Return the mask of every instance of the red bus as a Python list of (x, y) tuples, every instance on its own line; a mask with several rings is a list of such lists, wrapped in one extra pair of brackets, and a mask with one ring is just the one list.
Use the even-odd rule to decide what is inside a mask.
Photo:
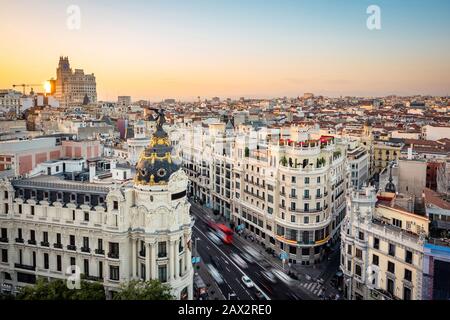
[(208, 224), (210, 228), (212, 228), (217, 234), (222, 241), (227, 244), (232, 244), (233, 238), (233, 232), (230, 228), (223, 224), (213, 223), (215, 222), (209, 222)]

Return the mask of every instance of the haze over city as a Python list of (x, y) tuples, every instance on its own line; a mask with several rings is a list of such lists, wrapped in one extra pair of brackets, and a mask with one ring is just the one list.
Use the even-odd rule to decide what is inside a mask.
[[(368, 30), (366, 8), (374, 1), (190, 1), (74, 1), (40, 1), (38, 6), (33, 6), (34, 1), (5, 1), (0, 12), (2, 47), (0, 51), (0, 87), (8, 88), (14, 83), (39, 83), (56, 76), (56, 66), (59, 55), (70, 56), (73, 67), (82, 66), (87, 73), (94, 73), (98, 81), (98, 100), (112, 100), (123, 93), (138, 99), (160, 100), (164, 98), (187, 100), (217, 96), (225, 98), (297, 96), (305, 92), (334, 96), (348, 95), (363, 96), (410, 95), (415, 94), (448, 95), (450, 85), (450, 69), (448, 31), (450, 27), (450, 3), (446, 1), (375, 1), (381, 9), (382, 30)], [(78, 31), (67, 28), (67, 7), (72, 4), (78, 5), (81, 11), (81, 27)]]

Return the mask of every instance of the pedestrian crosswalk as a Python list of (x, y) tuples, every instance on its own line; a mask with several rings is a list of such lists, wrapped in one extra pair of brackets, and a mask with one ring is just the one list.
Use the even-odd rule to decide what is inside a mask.
[(322, 285), (316, 282), (304, 282), (300, 284), (300, 286), (309, 291), (315, 295), (320, 297), (323, 294), (324, 290)]

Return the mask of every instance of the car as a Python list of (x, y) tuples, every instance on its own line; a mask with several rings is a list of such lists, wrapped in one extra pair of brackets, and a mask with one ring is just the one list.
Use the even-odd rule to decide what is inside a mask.
[(222, 265), (219, 257), (218, 256), (214, 256), (210, 255), (210, 258), (214, 267), (218, 269), (222, 269)]
[(253, 282), (249, 277), (244, 275), (242, 278), (241, 278), (244, 284), (247, 288), (252, 288), (254, 287), (254, 283)]
[(258, 291), (255, 294), (255, 299), (258, 300), (267, 300), (265, 296), (262, 292)]
[(209, 272), (215, 281), (219, 284), (223, 284), (224, 282), (223, 278), (219, 272), (213, 265), (209, 264), (207, 264), (207, 268)]
[(210, 232), (207, 232), (208, 237), (214, 244), (218, 245), (222, 244), (222, 242), (220, 238), (213, 232), (209, 231)]
[(285, 273), (277, 269), (273, 268), (272, 267), (271, 271), (278, 279), (288, 285), (291, 285), (293, 282), (293, 280)]
[(265, 279), (272, 283), (276, 283), (276, 279), (274, 275), (269, 271), (262, 271), (261, 273)]
[(254, 258), (250, 255), (247, 253), (242, 253), (241, 255), (243, 259), (247, 261), (249, 263), (254, 263), (256, 262)]
[(263, 257), (258, 251), (253, 248), (249, 246), (245, 246), (244, 248), (247, 253), (257, 260), (262, 260), (263, 258)]
[(240, 267), (243, 268), (247, 268), (248, 266), (246, 262), (237, 254), (236, 253), (232, 253), (230, 256), (233, 261)]

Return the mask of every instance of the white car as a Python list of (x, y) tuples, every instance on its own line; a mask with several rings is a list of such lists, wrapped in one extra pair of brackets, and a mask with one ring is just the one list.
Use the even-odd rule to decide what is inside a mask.
[(276, 279), (274, 275), (269, 271), (262, 271), (261, 274), (269, 281), (273, 283), (276, 283)]
[(237, 254), (236, 253), (232, 253), (230, 257), (231, 257), (232, 260), (242, 268), (248, 268), (248, 264)]
[(255, 263), (255, 260), (250, 254), (246, 253), (242, 253), (241, 255), (243, 259), (247, 261), (249, 263)]
[(207, 264), (207, 267), (210, 273), (213, 278), (218, 284), (222, 284), (224, 282), (223, 278), (217, 269), (212, 265), (211, 264)]
[(292, 284), (293, 280), (285, 273), (277, 269), (273, 268), (272, 267), (271, 271), (278, 279), (288, 285)]
[(244, 276), (241, 278), (244, 284), (247, 288), (253, 288), (254, 286), (254, 284), (252, 280), (247, 276)]
[(258, 251), (253, 248), (249, 246), (245, 246), (244, 248), (247, 253), (251, 255), (251, 256), (257, 260), (259, 260), (263, 259), (263, 257)]
[(222, 242), (220, 238), (214, 233), (210, 231), (207, 234), (210, 240), (217, 245), (220, 245)]

